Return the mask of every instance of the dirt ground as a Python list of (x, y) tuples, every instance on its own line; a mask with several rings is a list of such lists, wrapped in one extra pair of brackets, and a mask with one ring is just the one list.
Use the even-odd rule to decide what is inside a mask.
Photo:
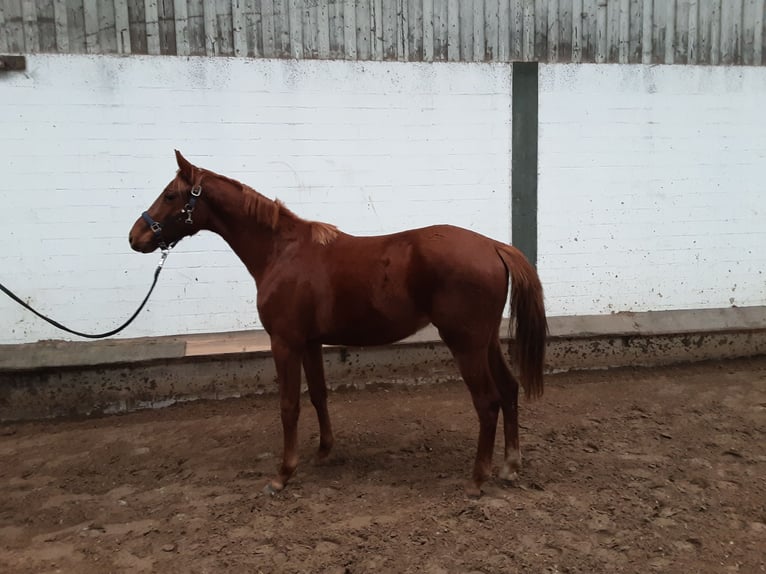
[[(315, 416), (306, 397), (301, 420), (301, 466), (286, 490), (273, 498), (260, 493), (276, 466), (281, 442), (276, 396), (188, 404), (162, 410), (93, 419), (0, 425), (0, 571), (5, 573), (210, 572), (417, 572), (436, 573), (766, 572), (766, 362), (765, 358), (644, 370), (618, 370), (550, 376), (543, 401), (522, 404), (522, 448), (526, 464), (518, 481), (510, 485), (493, 478), (478, 501), (462, 493), (474, 456), (477, 426), (467, 390), (460, 383), (331, 393), (331, 410), (336, 432), (336, 451), (330, 463), (316, 467), (309, 462), (317, 441)], [(502, 447), (499, 435), (494, 462), (500, 464)]]

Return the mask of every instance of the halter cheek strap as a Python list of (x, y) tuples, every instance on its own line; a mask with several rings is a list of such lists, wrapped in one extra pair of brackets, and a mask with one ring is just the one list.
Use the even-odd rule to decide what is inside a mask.
[(160, 249), (164, 251), (168, 249), (167, 243), (164, 240), (162, 233), (162, 227), (160, 223), (156, 221), (149, 215), (148, 211), (144, 211), (141, 216), (144, 220), (149, 226), (154, 235), (158, 242)]
[(201, 195), (202, 189), (199, 183), (191, 189), (190, 194), (190, 198), (180, 213), (187, 215), (186, 219), (184, 220), (186, 224), (193, 224), (192, 215), (195, 206), (198, 199)]
[[(186, 215), (184, 222), (189, 225), (193, 224), (192, 214), (196, 205), (197, 201), (201, 195), (202, 191), (201, 182), (191, 188), (189, 200), (181, 211), (179, 215)], [(147, 224), (157, 240), (161, 250), (166, 251), (169, 249), (167, 242), (164, 239), (162, 232), (163, 226), (149, 215), (148, 211), (144, 211), (141, 216)]]

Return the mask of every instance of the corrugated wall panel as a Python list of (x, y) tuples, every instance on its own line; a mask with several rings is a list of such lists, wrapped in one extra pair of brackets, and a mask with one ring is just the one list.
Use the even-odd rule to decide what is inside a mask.
[(766, 7), (765, 0), (0, 0), (0, 53), (31, 53), (42, 52), (244, 56), (274, 58), (424, 61), (502, 61), (658, 63), (730, 65), (763, 65)]

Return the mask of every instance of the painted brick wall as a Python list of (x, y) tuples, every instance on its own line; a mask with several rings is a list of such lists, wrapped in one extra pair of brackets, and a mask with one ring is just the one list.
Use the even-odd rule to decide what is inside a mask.
[[(76, 56), (29, 56), (27, 74), (0, 74), (0, 152), (3, 156), (0, 202), (0, 280), (58, 319), (84, 330), (107, 330), (127, 317), (147, 289), (157, 257), (131, 252), (125, 237), (134, 220), (175, 173), (172, 149), (178, 147), (194, 162), (247, 182), (269, 196), (277, 196), (304, 217), (334, 222), (353, 234), (383, 233), (442, 221), (465, 226), (502, 240), (510, 238), (510, 70), (506, 65), (373, 63)], [(766, 112), (766, 68), (545, 65), (540, 67), (539, 210), (538, 262), (551, 315), (563, 315), (766, 304)], [(207, 233), (182, 242), (171, 256), (153, 301), (125, 337), (257, 328), (253, 281), (220, 239)], [(0, 297), (0, 344), (67, 337)]]
[(766, 69), (737, 67), (546, 65), (540, 67), (539, 198), (539, 263), (549, 310), (552, 315), (597, 314), (614, 312), (766, 305)]
[[(0, 281), (60, 321), (83, 331), (108, 330), (126, 318), (144, 295), (159, 256), (132, 253), (126, 240), (130, 226), (175, 174), (174, 148), (180, 149), (191, 161), (248, 183), (270, 197), (277, 196), (303, 217), (331, 222), (352, 233), (372, 234), (443, 222), (466, 226), (502, 240), (509, 240), (510, 132), (510, 70), (506, 65), (361, 63), (188, 58), (59, 56), (29, 55), (26, 74), (0, 74), (0, 155), (3, 159), (0, 198)], [(151, 303), (124, 337), (247, 329), (258, 327), (253, 280), (218, 237), (202, 233), (179, 244), (171, 256)], [(28, 342), (48, 338), (72, 338), (35, 318), (3, 296), (0, 300), (0, 343)]]

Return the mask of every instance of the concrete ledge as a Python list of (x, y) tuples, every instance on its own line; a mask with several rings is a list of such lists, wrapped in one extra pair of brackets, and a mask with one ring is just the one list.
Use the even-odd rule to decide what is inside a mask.
[[(267, 335), (259, 331), (233, 333), (87, 342), (47, 341), (33, 344), (0, 346), (0, 421), (119, 412), (158, 407), (199, 398), (216, 399), (276, 391)], [(550, 331), (547, 366), (549, 371), (635, 366), (647, 366), (699, 360), (732, 358), (766, 354), (766, 307), (738, 308), (617, 314), (604, 316), (555, 317), (549, 319)], [(331, 388), (389, 384), (413, 384), (442, 381), (459, 377), (448, 350), (442, 345), (433, 327), (395, 345), (358, 349), (328, 347), (325, 351), (325, 372)]]

